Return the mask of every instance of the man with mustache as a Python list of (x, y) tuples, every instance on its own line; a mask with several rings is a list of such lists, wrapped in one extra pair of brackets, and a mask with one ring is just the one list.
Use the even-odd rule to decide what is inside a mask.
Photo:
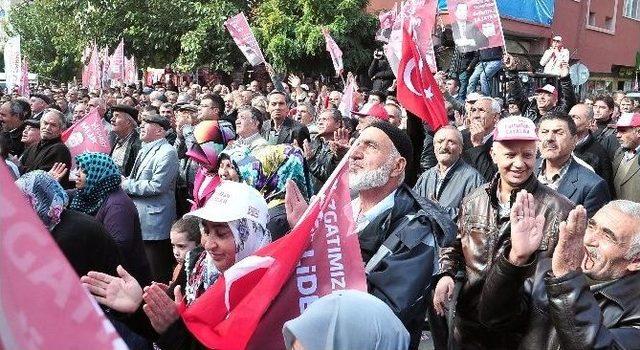
[(463, 198), (485, 182), (481, 174), (461, 159), (462, 147), (463, 142), (461, 132), (454, 126), (448, 125), (438, 129), (433, 138), (433, 144), (437, 165), (429, 169), (421, 175), (413, 189), (422, 197), (438, 202), (449, 214), (453, 221), (457, 220), (460, 204)]
[(540, 120), (538, 127), (538, 135), (539, 139), (538, 148), (541, 158), (537, 160), (535, 173), (539, 181), (562, 194), (576, 204), (584, 205), (589, 217), (611, 200), (606, 181), (592, 171), (577, 162), (572, 153), (575, 148), (577, 140), (577, 129), (574, 120), (562, 112), (551, 112)]
[[(612, 201), (599, 210), (592, 218), (587, 220), (586, 210), (580, 205), (571, 211), (567, 221), (560, 224), (558, 243), (551, 257), (544, 257), (536, 252), (543, 236), (542, 228), (546, 219), (542, 216), (535, 217), (533, 196), (523, 191), (518, 195), (511, 217), (511, 245), (506, 247), (489, 273), (481, 298), (480, 317), (482, 322), (492, 329), (521, 334), (511, 338), (510, 349), (637, 349), (640, 342), (640, 247), (640, 204), (625, 200)], [(535, 274), (527, 279), (533, 267), (537, 268)]]
[[(494, 142), (490, 153), (499, 172), (492, 181), (478, 188), (466, 197), (461, 205), (458, 221), (458, 236), (452, 245), (441, 249), (440, 254), (440, 278), (435, 289), (433, 302), (435, 310), (439, 315), (444, 315), (447, 308), (451, 316), (455, 310), (455, 317), (449, 327), (450, 347), (466, 349), (496, 349), (507, 348), (512, 340), (512, 334), (491, 329), (485, 326), (479, 318), (478, 309), (480, 302), (480, 296), (487, 274), (495, 263), (509, 242), (510, 223), (509, 216), (514, 206), (515, 196), (518, 191), (525, 189), (537, 199), (534, 212), (547, 218), (547, 223), (543, 226), (544, 238), (538, 248), (540, 256), (549, 256), (557, 243), (558, 223), (565, 219), (573, 205), (570, 201), (553, 190), (539, 182), (534, 174), (537, 136), (534, 123), (526, 117), (507, 117), (498, 122), (493, 135)], [(455, 288), (454, 277), (457, 281), (459, 287)]]
[(637, 154), (640, 149), (640, 113), (624, 113), (618, 120), (616, 125), (617, 131), (616, 135), (621, 146), (614, 157), (613, 166), (613, 188), (617, 199), (625, 199), (635, 201), (640, 201), (640, 159)]

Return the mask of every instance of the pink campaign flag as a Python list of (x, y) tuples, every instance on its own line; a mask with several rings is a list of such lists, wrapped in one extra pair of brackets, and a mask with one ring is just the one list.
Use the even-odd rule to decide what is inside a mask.
[(29, 97), (30, 95), (30, 90), (28, 72), (28, 61), (25, 57), (23, 60), (21, 76), (20, 87), (20, 95), (25, 97)]
[(265, 62), (265, 60), (257, 41), (249, 26), (248, 22), (243, 12), (227, 19), (224, 24), (228, 30), (234, 41), (245, 56), (251, 65), (255, 66)]
[(109, 154), (110, 150), (110, 144), (107, 130), (101, 117), (98, 112), (97, 108), (93, 108), (87, 115), (63, 132), (61, 138), (70, 151), (72, 158), (85, 152), (99, 152)]
[(88, 85), (87, 85), (90, 90), (95, 90), (100, 88), (101, 84), (101, 80), (100, 75), (101, 71), (98, 51), (96, 45), (94, 45), (91, 52), (91, 55), (88, 67)]
[(89, 86), (90, 82), (90, 73), (91, 71), (90, 66), (90, 62), (92, 55), (92, 46), (88, 45), (84, 50), (83, 52), (82, 59), (83, 66), (82, 73), (82, 86), (87, 87)]
[(380, 24), (379, 30), (377, 31), (375, 39), (382, 42), (387, 43), (389, 40), (390, 34), (394, 23), (396, 19), (397, 9), (397, 3), (395, 3), (394, 8), (388, 11), (384, 11), (380, 12), (378, 16)]
[(336, 72), (336, 75), (341, 75), (344, 69), (342, 57), (343, 53), (334, 40), (331, 36), (327, 28), (323, 28), (322, 30), (326, 43), (326, 49), (330, 54), (332, 61), (333, 66)]
[(283, 323), (298, 316), (311, 304), (321, 297), (336, 291), (351, 289), (366, 291), (366, 282), (357, 233), (355, 233), (349, 193), (347, 157), (345, 156), (306, 213), (290, 233), (237, 263), (228, 270), (197, 300), (189, 307), (181, 310), (182, 317), (190, 332), (206, 347), (214, 349), (255, 349), (266, 350), (284, 349), (282, 330)]
[(109, 68), (111, 75), (111, 80), (116, 81), (122, 83), (124, 82), (125, 68), (124, 43), (122, 38), (114, 52), (109, 58)]
[(410, 32), (413, 36), (420, 56), (427, 62), (432, 73), (437, 71), (432, 35), (435, 24), (438, 0), (412, 0), (407, 3), (406, 10)]
[(0, 201), (2, 205), (0, 212), (0, 226), (2, 230), (0, 237), (0, 347), (7, 350), (66, 349), (123, 350), (127, 347), (90, 295), (81, 285), (79, 278), (25, 198), (15, 185), (6, 167), (0, 165)]
[(348, 78), (347, 85), (343, 91), (343, 95), (338, 108), (342, 115), (346, 117), (352, 117), (351, 113), (354, 109), (354, 94), (356, 90), (356, 86), (355, 82), (353, 78)]
[(460, 52), (470, 52), (483, 49), (504, 46), (505, 44), (501, 21), (495, 0), (447, 0), (447, 4), (452, 22), (451, 25), (454, 37), (454, 41), (457, 48)]

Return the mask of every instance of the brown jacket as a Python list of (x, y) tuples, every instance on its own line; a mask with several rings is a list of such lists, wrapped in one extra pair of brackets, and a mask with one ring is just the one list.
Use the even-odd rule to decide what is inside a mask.
[[(499, 203), (496, 195), (499, 181), (499, 174), (491, 182), (478, 188), (463, 200), (458, 221), (458, 235), (452, 246), (442, 249), (440, 255), (440, 273), (454, 277), (462, 284), (455, 307), (454, 331), (450, 338), (455, 340), (454, 348), (475, 349), (487, 349), (502, 348), (502, 344), (508, 344), (514, 341), (505, 342), (508, 335), (492, 332), (478, 322), (478, 303), (488, 271), (502, 253), (510, 238), (510, 228), (509, 217), (499, 217)], [(537, 181), (533, 174), (522, 186), (527, 192), (532, 193), (536, 201), (536, 214), (543, 214), (545, 218), (544, 236), (539, 249), (539, 258), (551, 256), (557, 242), (559, 225), (568, 215), (574, 204), (565, 197)], [(512, 191), (511, 202), (513, 203), (517, 191)]]
[[(638, 155), (627, 163), (623, 160), (624, 156), (624, 149), (619, 149), (615, 156), (613, 163), (613, 183), (615, 199), (621, 199), (630, 200), (636, 202), (640, 202), (640, 158)], [(623, 174), (625, 166), (629, 167), (627, 172)]]

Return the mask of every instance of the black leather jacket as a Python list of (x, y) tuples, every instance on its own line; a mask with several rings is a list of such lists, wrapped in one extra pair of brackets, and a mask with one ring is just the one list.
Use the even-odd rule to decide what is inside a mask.
[(512, 334), (512, 342), (504, 348), (513, 349), (640, 349), (640, 273), (635, 272), (613, 281), (589, 286), (583, 273), (574, 271), (560, 277), (553, 276), (551, 272), (551, 258), (546, 258), (538, 262), (535, 275), (527, 279), (534, 262), (524, 266), (513, 266), (506, 258), (507, 251), (501, 257), (490, 272), (481, 297), (480, 317), (482, 322), (493, 329)]
[[(458, 235), (452, 246), (441, 249), (440, 260), (440, 273), (459, 279), (462, 274), (462, 285), (456, 304), (452, 306), (456, 311), (454, 338), (457, 344), (454, 348), (493, 349), (508, 341), (508, 336), (492, 331), (481, 324), (478, 319), (478, 308), (483, 287), (488, 273), (509, 242), (510, 236), (510, 226), (509, 217), (500, 217), (498, 199), (496, 195), (499, 181), (498, 174), (491, 183), (481, 186), (463, 200), (458, 221)], [(521, 187), (534, 195), (536, 203), (536, 215), (543, 214), (546, 219), (543, 240), (538, 251), (541, 256), (551, 256), (558, 239), (558, 230), (560, 222), (566, 219), (574, 204), (565, 197), (541, 183), (532, 175)], [(511, 203), (515, 200), (517, 190), (512, 192)]]

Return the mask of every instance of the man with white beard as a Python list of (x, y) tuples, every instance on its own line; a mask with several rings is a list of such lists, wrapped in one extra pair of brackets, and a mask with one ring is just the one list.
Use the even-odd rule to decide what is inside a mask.
[(352, 146), (349, 159), (349, 181), (351, 189), (359, 195), (351, 202), (367, 278), (368, 292), (386, 303), (401, 320), (411, 335), (411, 349), (417, 349), (427, 308), (426, 301), (431, 285), (432, 276), (437, 268), (438, 248), (449, 244), (455, 236), (456, 229), (449, 216), (434, 202), (420, 197), (404, 183), (407, 160), (413, 159), (411, 142), (408, 136), (398, 128), (387, 122), (378, 121), (365, 128)]

